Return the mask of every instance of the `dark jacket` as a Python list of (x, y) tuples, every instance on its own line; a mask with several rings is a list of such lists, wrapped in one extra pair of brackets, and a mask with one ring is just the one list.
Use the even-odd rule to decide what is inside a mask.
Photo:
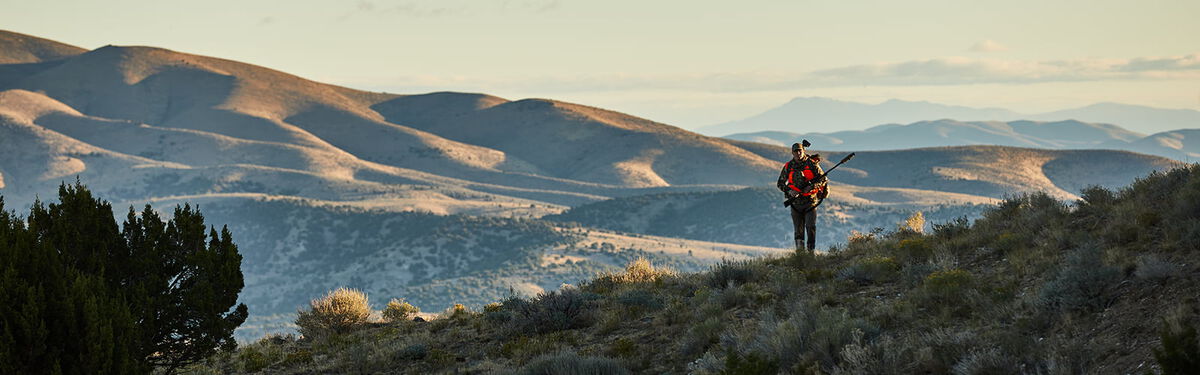
[[(818, 180), (816, 177), (824, 173), (819, 164), (813, 162), (812, 158), (807, 157), (799, 162), (793, 159), (784, 164), (777, 183), (777, 187), (785, 194), (785, 200), (789, 191), (799, 191), (806, 198), (808, 203), (816, 203), (816, 194), (825, 189), (827, 182), (827, 178), (822, 176)], [(817, 187), (809, 192), (810, 185)], [(802, 207), (805, 201), (798, 201)]]

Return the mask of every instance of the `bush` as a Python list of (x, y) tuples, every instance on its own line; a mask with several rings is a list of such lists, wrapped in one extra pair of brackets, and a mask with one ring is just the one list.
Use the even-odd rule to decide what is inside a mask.
[(721, 334), (725, 328), (721, 318), (719, 317), (711, 317), (697, 324), (692, 325), (681, 341), (681, 351), (684, 355), (691, 356), (703, 353), (713, 344), (716, 343)]
[(993, 348), (988, 349), (976, 350), (971, 352), (956, 363), (952, 370), (953, 374), (960, 375), (1003, 374), (1009, 374), (1019, 367), (1019, 361), (1015, 358), (1009, 356), (997, 349)]
[(923, 233), (926, 222), (924, 215), (921, 211), (916, 211), (916, 212), (907, 218), (906, 218), (904, 222), (900, 224), (898, 230), (905, 231), (916, 233)]
[(605, 273), (598, 276), (587, 285), (587, 289), (602, 293), (608, 293), (618, 286), (624, 284), (654, 282), (660, 282), (664, 277), (675, 276), (676, 272), (670, 269), (665, 268), (657, 269), (647, 260), (643, 258), (639, 258), (627, 264), (623, 272), (613, 273)]
[(933, 249), (928, 240), (924, 237), (914, 237), (901, 240), (896, 246), (896, 254), (900, 259), (910, 263), (924, 261), (930, 258), (933, 254)]
[(661, 299), (652, 293), (639, 289), (627, 291), (619, 295), (616, 299), (617, 302), (635, 312), (644, 311), (655, 311), (663, 308), (664, 305)]
[(1170, 322), (1164, 319), (1160, 333), (1162, 347), (1152, 349), (1155, 359), (1161, 367), (1164, 374), (1193, 374), (1200, 373), (1200, 343), (1197, 339), (1197, 331), (1194, 326), (1184, 321)]
[(339, 288), (320, 298), (310, 301), (310, 309), (306, 311), (302, 310), (298, 312), (298, 316), (295, 322), (299, 328), (300, 333), (306, 337), (315, 337), (331, 333), (345, 333), (361, 327), (366, 324), (370, 316), (371, 312), (367, 295), (359, 290)]
[(408, 303), (402, 300), (392, 299), (386, 306), (382, 314), (383, 319), (387, 322), (397, 322), (407, 320), (419, 312), (419, 308)]
[(594, 322), (594, 309), (598, 295), (572, 288), (556, 291), (540, 293), (536, 297), (529, 301), (519, 298), (510, 298), (505, 301), (501, 308), (512, 313), (511, 325), (520, 334), (536, 333), (546, 333), (589, 326)]
[(837, 375), (921, 373), (928, 373), (913, 370), (913, 358), (910, 348), (897, 343), (895, 339), (889, 336), (885, 336), (867, 343), (857, 342), (844, 346), (840, 354), (842, 361), (829, 373)]
[(965, 234), (970, 228), (970, 221), (965, 217), (959, 217), (944, 223), (935, 223), (931, 224), (933, 231), (933, 235), (945, 239), (954, 238)]
[(270, 364), (265, 354), (253, 348), (245, 348), (238, 353), (238, 359), (242, 371), (249, 373), (254, 372), (258, 372), (266, 368)]
[(916, 360), (917, 370), (929, 373), (949, 373), (959, 360), (969, 354), (970, 350), (980, 341), (973, 332), (942, 328), (918, 334), (915, 338), (915, 342), (912, 346), (917, 350)]
[(1106, 306), (1107, 302), (1103, 297), (1121, 278), (1121, 274), (1118, 268), (1102, 264), (1100, 250), (1095, 247), (1086, 247), (1074, 251), (1068, 254), (1065, 264), (1056, 276), (1044, 285), (1039, 291), (1038, 298), (1041, 305), (1051, 310), (1074, 312), (1088, 312), (1097, 310)]
[(1135, 276), (1140, 279), (1155, 280), (1162, 280), (1181, 276), (1183, 272), (1182, 267), (1174, 263), (1164, 261), (1155, 255), (1150, 254), (1142, 256), (1137, 259), (1135, 271)]
[(746, 358), (752, 353), (757, 353), (767, 360), (783, 369), (790, 369), (799, 366), (805, 367), (809, 364), (817, 364), (826, 372), (832, 371), (838, 362), (840, 354), (844, 346), (866, 339), (871, 339), (879, 333), (878, 327), (862, 319), (852, 317), (844, 310), (821, 306), (812, 311), (796, 311), (788, 319), (779, 319), (770, 313), (751, 330), (738, 333), (733, 332), (722, 335), (722, 346), (735, 349), (733, 354)]
[(973, 287), (973, 278), (969, 272), (961, 269), (952, 269), (954, 270), (939, 271), (932, 273), (926, 277), (922, 286), (923, 290), (931, 300), (930, 302), (942, 304), (951, 303), (960, 303), (964, 302), (962, 298), (965, 292)]
[(466, 308), (466, 306), (460, 303), (457, 303), (447, 309), (448, 310), (443, 314), (449, 318), (460, 318), (471, 312)]
[(779, 366), (777, 362), (763, 356), (758, 353), (753, 352), (741, 355), (729, 351), (726, 355), (726, 360), (724, 367), (723, 375), (745, 375), (774, 374), (778, 372)]
[(897, 275), (900, 266), (893, 258), (889, 257), (874, 256), (860, 259), (852, 265), (842, 269), (837, 272), (837, 277), (841, 279), (851, 280), (861, 283), (870, 283), (890, 280)]
[(630, 374), (631, 372), (616, 360), (603, 357), (584, 357), (572, 352), (561, 352), (539, 356), (515, 373), (521, 375), (611, 375)]
[(398, 351), (394, 354), (394, 358), (400, 360), (412, 361), (425, 359), (429, 354), (430, 351), (427, 345), (422, 343), (417, 343), (409, 345)]
[(725, 288), (732, 285), (745, 283), (755, 279), (756, 275), (756, 270), (751, 260), (733, 261), (722, 259), (722, 261), (712, 266), (707, 274), (706, 284), (711, 287), (717, 289)]

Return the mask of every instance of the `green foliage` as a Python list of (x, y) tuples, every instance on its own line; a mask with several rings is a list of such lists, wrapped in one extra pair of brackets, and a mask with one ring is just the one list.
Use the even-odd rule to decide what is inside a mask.
[(648, 311), (655, 311), (663, 308), (663, 302), (661, 298), (654, 294), (648, 291), (639, 289), (635, 289), (624, 292), (617, 296), (616, 301), (627, 309), (637, 312)]
[(422, 360), (429, 355), (429, 349), (427, 345), (422, 343), (417, 343), (405, 347), (396, 353), (394, 357), (401, 360), (413, 361), (414, 360)]
[(970, 221), (965, 217), (958, 217), (943, 223), (935, 223), (931, 224), (934, 236), (943, 239), (948, 239), (957, 237), (966, 233), (970, 228)]
[(613, 342), (610, 346), (608, 350), (609, 353), (617, 357), (634, 357), (637, 353), (637, 347), (634, 342), (634, 341), (628, 338), (622, 337)]
[(736, 353), (731, 352), (726, 355), (725, 369), (720, 374), (727, 375), (744, 375), (773, 374), (778, 371), (779, 366), (776, 362), (757, 353), (752, 352), (743, 356)]
[(929, 259), (933, 254), (933, 248), (926, 237), (913, 237), (900, 240), (896, 247), (896, 257), (906, 262), (920, 262)]
[(318, 337), (335, 333), (346, 333), (359, 328), (366, 324), (370, 316), (371, 312), (367, 295), (359, 290), (343, 288), (339, 288), (329, 292), (324, 296), (311, 301), (309, 309), (299, 311), (295, 322), (299, 328), (300, 333), (307, 337)]
[(175, 208), (172, 219), (166, 222), (148, 205), (139, 215), (131, 207), (123, 226), (118, 228), (110, 204), (93, 197), (90, 191), (79, 183), (59, 186), (59, 203), (46, 206), (36, 201), (25, 224), (7, 212), (0, 214), (0, 303), (0, 349), (0, 372), (139, 373), (158, 366), (168, 373), (214, 354), (219, 349), (234, 349), (233, 330), (247, 318), (247, 308), (236, 301), (242, 288), (241, 257), (228, 229), (207, 228), (199, 211), (187, 205)]
[(515, 333), (523, 334), (534, 333), (546, 333), (589, 326), (593, 323), (595, 316), (595, 309), (599, 296), (595, 294), (584, 292), (577, 288), (566, 288), (561, 290), (541, 293), (530, 300), (525, 300), (518, 297), (506, 299), (502, 306), (502, 310), (512, 314), (513, 318), (508, 322)]
[(1069, 253), (1064, 265), (1055, 277), (1042, 286), (1038, 295), (1041, 305), (1051, 310), (1071, 312), (1091, 312), (1105, 307), (1108, 301), (1105, 297), (1106, 293), (1121, 279), (1121, 273), (1116, 267), (1108, 266), (1102, 262), (1100, 249), (1093, 247), (1085, 247), (1073, 251)]
[(956, 363), (951, 372), (956, 375), (971, 375), (1010, 374), (1015, 369), (1019, 367), (1019, 361), (997, 349), (993, 348), (978, 350), (970, 352), (957, 363)]
[(1200, 342), (1197, 337), (1197, 331), (1194, 326), (1185, 322), (1176, 322), (1172, 324), (1164, 319), (1160, 330), (1161, 348), (1153, 348), (1153, 355), (1165, 374), (1171, 375), (1178, 374), (1195, 374), (1200, 372)]
[(539, 356), (528, 364), (515, 373), (519, 375), (612, 375), (628, 374), (632, 373), (618, 361), (603, 357), (585, 357), (572, 352), (561, 352)]
[(973, 287), (974, 281), (971, 275), (968, 271), (960, 269), (938, 271), (931, 274), (926, 277), (922, 286), (924, 291), (930, 299), (930, 302), (938, 304), (949, 304), (964, 303), (964, 293)]
[(716, 343), (725, 327), (720, 317), (710, 317), (690, 327), (687, 333), (681, 342), (681, 351), (686, 355), (691, 356), (705, 352), (711, 345)]
[(733, 345), (734, 354), (745, 357), (755, 352), (784, 369), (802, 366), (807, 362), (818, 364), (825, 371), (831, 371), (840, 361), (840, 354), (844, 346), (877, 336), (879, 332), (878, 327), (860, 318), (853, 317), (846, 310), (828, 307), (814, 307), (796, 311), (786, 319), (777, 318), (772, 315), (766, 316), (752, 329), (740, 332), (730, 336), (730, 340), (722, 340), (723, 344)]
[(741, 284), (755, 280), (761, 277), (761, 267), (758, 267), (754, 261), (750, 260), (734, 261), (723, 259), (720, 262), (712, 266), (707, 274), (706, 285), (713, 288), (720, 289), (732, 285)]
[(245, 372), (258, 372), (266, 368), (270, 364), (265, 354), (254, 348), (247, 348), (239, 352), (238, 356), (238, 360), (241, 364), (241, 370)]
[(855, 281), (859, 283), (871, 283), (887, 281), (891, 280), (897, 276), (900, 266), (898, 262), (891, 257), (876, 256), (861, 258), (851, 265), (838, 271), (837, 278)]
[(1139, 279), (1160, 281), (1183, 275), (1182, 267), (1177, 264), (1163, 260), (1159, 257), (1153, 254), (1148, 254), (1138, 258), (1136, 263), (1135, 274)]

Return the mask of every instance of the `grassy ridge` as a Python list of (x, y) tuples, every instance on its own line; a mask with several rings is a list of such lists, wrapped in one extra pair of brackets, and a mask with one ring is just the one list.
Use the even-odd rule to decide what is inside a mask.
[(352, 332), (305, 337), (275, 336), (214, 357), (190, 372), (345, 373), (551, 373), (557, 369), (578, 369), (571, 373), (961, 373), (1119, 373), (1157, 371), (1161, 363), (1195, 364), (1194, 335), (1200, 286), (1196, 259), (1200, 248), (1200, 165), (1145, 177), (1117, 191), (1089, 187), (1078, 201), (1069, 205), (1040, 193), (1008, 199), (971, 224), (964, 220), (935, 225), (925, 233), (918, 217), (892, 230), (855, 236), (846, 245), (817, 256), (804, 253), (719, 264), (704, 273), (677, 273), (635, 261), (623, 272), (602, 274), (583, 284), (529, 298), (510, 297), (478, 311), (449, 310), (430, 322), (369, 323)]
[[(561, 214), (544, 216), (545, 220), (577, 223), (583, 226), (626, 232), (718, 242), (789, 248), (793, 247), (792, 225), (787, 209), (781, 206), (781, 193), (775, 188), (765, 187), (713, 192), (662, 193), (610, 199), (573, 208)], [(976, 218), (988, 206), (972, 204), (946, 204), (913, 208), (905, 208), (851, 203), (828, 200), (818, 210), (818, 248), (824, 248), (843, 241), (853, 231), (867, 232), (876, 227), (888, 227), (919, 210), (929, 219), (936, 222), (952, 220), (958, 217)]]

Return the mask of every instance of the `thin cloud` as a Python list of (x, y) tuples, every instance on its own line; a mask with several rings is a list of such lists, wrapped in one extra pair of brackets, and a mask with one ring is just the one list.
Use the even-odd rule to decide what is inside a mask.
[[(754, 92), (859, 86), (939, 86), (985, 84), (1030, 84), (1054, 82), (1137, 81), (1200, 79), (1200, 53), (1175, 57), (1123, 59), (1092, 59), (1039, 61), (984, 59), (953, 57), (901, 62), (857, 65), (799, 73), (775, 72), (661, 75), (617, 73), (552, 76), (497, 77), (436, 76), (430, 75), (394, 77), (385, 80), (390, 87), (408, 87), (426, 90), (514, 90), (559, 93), (659, 90), (720, 93), (737, 92)], [(373, 82), (377, 86), (381, 81), (363, 78), (338, 80), (345, 84)]]
[(822, 70), (807, 74), (806, 84), (823, 84), (833, 86), (852, 84), (902, 86), (915, 85), (949, 85), (990, 83), (1011, 84), (1119, 80), (1148, 80), (1200, 78), (1200, 53), (1184, 56), (1163, 58), (1115, 59), (1095, 59), (1036, 61), (977, 59), (955, 57), (906, 62), (869, 64)]
[(1010, 48), (992, 40), (984, 40), (979, 42), (978, 42), (971, 47), (968, 51), (975, 52), (999, 52), (1006, 51)]
[(1127, 72), (1168, 71), (1175, 71), (1200, 70), (1200, 53), (1197, 53), (1189, 55), (1175, 58), (1141, 58), (1132, 60), (1121, 69)]
[[(355, 5), (354, 11), (339, 18), (344, 20), (355, 14), (385, 15), (389, 14), (398, 15), (415, 18), (434, 18), (464, 14), (468, 12), (468, 8), (464, 6), (452, 7), (441, 5), (449, 2), (441, 2), (403, 1), (395, 2), (391, 1), (383, 2), (360, 0)], [(431, 6), (425, 4), (435, 4)]]
[(558, 0), (527, 0), (521, 1), (505, 0), (500, 3), (502, 10), (531, 11), (529, 12), (542, 13), (553, 11), (559, 9), (562, 3)]
[(378, 15), (399, 15), (415, 18), (433, 18), (471, 14), (476, 14), (482, 12), (498, 12), (545, 13), (560, 9), (562, 5), (561, 0), (506, 0), (498, 2), (485, 2), (458, 0), (429, 1), (425, 0), (393, 1), (382, 0), (378, 1), (366, 0), (360, 0), (355, 3), (355, 8), (347, 14), (339, 18), (344, 20), (353, 15), (363, 14)]

